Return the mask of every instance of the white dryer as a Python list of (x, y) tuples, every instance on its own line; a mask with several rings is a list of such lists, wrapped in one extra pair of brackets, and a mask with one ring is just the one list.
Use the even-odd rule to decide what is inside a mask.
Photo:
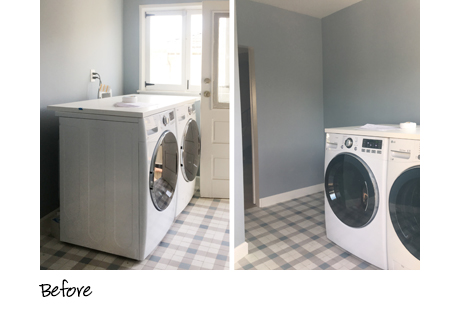
[(192, 103), (176, 107), (177, 123), (177, 131), (179, 144), (180, 158), (179, 156), (180, 168), (180, 172), (178, 176), (178, 189), (179, 189), (177, 201), (176, 216), (178, 216), (185, 208), (188, 205), (194, 194), (195, 190), (196, 177), (198, 172), (200, 162), (201, 148), (201, 143), (199, 131), (199, 128), (196, 121), (196, 103)]
[(327, 237), (339, 246), (360, 258), (382, 269), (387, 269), (386, 228), (386, 203), (385, 199), (387, 164), (388, 138), (331, 133), (326, 133), (325, 168), (325, 221)]
[(394, 138), (390, 138), (387, 183), (387, 197), (388, 201), (387, 220), (387, 231), (388, 265), (389, 269), (405, 269), (420, 270), (420, 140), (415, 140)]
[(177, 181), (179, 170), (179, 154), (176, 132), (175, 105), (194, 102), (196, 98), (184, 97), (156, 96), (141, 95), (139, 100), (146, 105), (139, 107), (114, 107), (114, 102), (121, 101), (121, 97), (110, 98), (47, 106), (59, 115), (60, 133), (60, 197), (61, 227), (60, 236), (62, 241), (139, 260), (145, 259), (161, 241), (174, 221), (177, 201)]

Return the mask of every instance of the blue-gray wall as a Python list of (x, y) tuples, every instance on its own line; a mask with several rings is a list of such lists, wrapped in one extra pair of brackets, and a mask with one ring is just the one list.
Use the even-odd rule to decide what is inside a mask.
[(78, 101), (96, 97), (97, 91), (97, 83), (90, 83), (90, 70), (95, 69), (100, 73), (103, 83), (111, 86), (114, 95), (122, 95), (123, 79), (122, 62), (123, 28), (123, 0), (40, 0), (40, 159), (40, 216), (42, 217), (59, 207), (59, 171), (58, 118), (50, 111), (46, 110), (47, 105)]
[(324, 86), (324, 127), (354, 126), (369, 123), (398, 123), (408, 121), (420, 123), (420, 0), (364, 0), (322, 19), (323, 64)]
[(316, 18), (254, 2), (236, 0), (236, 6), (238, 45), (254, 47), (257, 107), (259, 161), (259, 178), (260, 198), (266, 197), (322, 183), (324, 155), (323, 140), (323, 93), (321, 20)]

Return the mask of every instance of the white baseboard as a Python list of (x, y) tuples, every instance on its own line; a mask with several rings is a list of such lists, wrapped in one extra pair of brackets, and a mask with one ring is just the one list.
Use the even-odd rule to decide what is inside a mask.
[(236, 247), (235, 246), (234, 253), (234, 261), (235, 263), (240, 260), (245, 256), (248, 254), (248, 244), (247, 242), (243, 242), (243, 243)]
[(313, 194), (319, 192), (323, 191), (324, 186), (323, 183), (295, 190), (279, 194), (263, 198), (260, 198), (259, 207), (263, 208), (283, 202), (297, 198)]

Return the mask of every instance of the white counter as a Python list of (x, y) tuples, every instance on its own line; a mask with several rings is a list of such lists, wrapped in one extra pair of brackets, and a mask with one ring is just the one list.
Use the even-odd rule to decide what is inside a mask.
[(326, 128), (325, 131), (327, 133), (348, 134), (353, 135), (359, 135), (370, 136), (392, 138), (409, 139), (420, 140), (420, 127), (418, 124), (415, 129), (402, 129), (399, 124), (386, 124), (385, 126), (391, 126), (391, 129), (362, 129), (361, 126), (344, 127), (332, 128)]
[[(200, 99), (199, 97), (183, 96), (156, 95), (138, 94), (132, 94), (128, 95), (118, 96), (107, 98), (82, 101), (47, 106), (48, 109), (58, 112), (62, 112), (84, 114), (88, 114), (105, 115), (127, 117), (134, 117), (143, 118), (159, 112), (185, 104), (191, 104)], [(143, 105), (139, 107), (118, 107), (114, 106), (115, 103), (122, 102), (122, 97), (136, 95), (138, 99), (138, 103), (133, 103)]]

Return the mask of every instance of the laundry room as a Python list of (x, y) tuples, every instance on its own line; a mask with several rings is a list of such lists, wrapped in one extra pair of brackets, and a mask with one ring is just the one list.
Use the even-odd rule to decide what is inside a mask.
[(229, 270), (230, 229), (229, 224), (229, 69), (229, 1), (117, 0), (42, 0), (40, 7), (40, 270)]
[[(375, 0), (325, 1), (235, 0), (238, 55), (239, 89), (234, 98), (241, 98), (242, 133), (235, 133), (236, 143), (244, 147), (241, 154), (235, 154), (235, 190), (241, 183), (240, 194), (235, 196), (235, 270), (351, 270), (420, 269), (419, 201), (420, 185), (419, 171), (412, 171), (412, 183), (406, 190), (412, 192), (415, 217), (404, 225), (414, 229), (412, 240), (405, 251), (413, 261), (406, 264), (402, 259), (388, 259), (390, 240), (397, 240), (398, 231), (386, 240), (392, 206), (386, 199), (391, 198), (389, 181), (393, 171), (404, 170), (390, 161), (401, 156), (409, 168), (420, 168), (420, 0)], [(334, 210), (336, 202), (353, 193), (355, 198), (346, 199), (342, 206), (353, 205), (353, 209), (364, 211), (367, 216), (360, 221), (343, 212), (354, 221), (340, 222)], [(368, 179), (361, 169), (351, 170), (353, 160), (341, 163), (328, 152), (336, 145), (339, 151), (357, 154), (360, 165), (375, 173)], [(347, 181), (354, 189), (333, 189), (340, 181)], [(393, 147), (403, 140), (408, 140), (406, 147)], [(333, 174), (348, 171), (348, 176), (338, 178)], [(363, 236), (372, 236), (373, 241), (364, 241)], [(353, 184), (353, 179), (359, 176), (359, 184)], [(333, 167), (332, 158), (337, 160), (337, 165)], [(389, 147), (393, 152), (387, 156)]]

